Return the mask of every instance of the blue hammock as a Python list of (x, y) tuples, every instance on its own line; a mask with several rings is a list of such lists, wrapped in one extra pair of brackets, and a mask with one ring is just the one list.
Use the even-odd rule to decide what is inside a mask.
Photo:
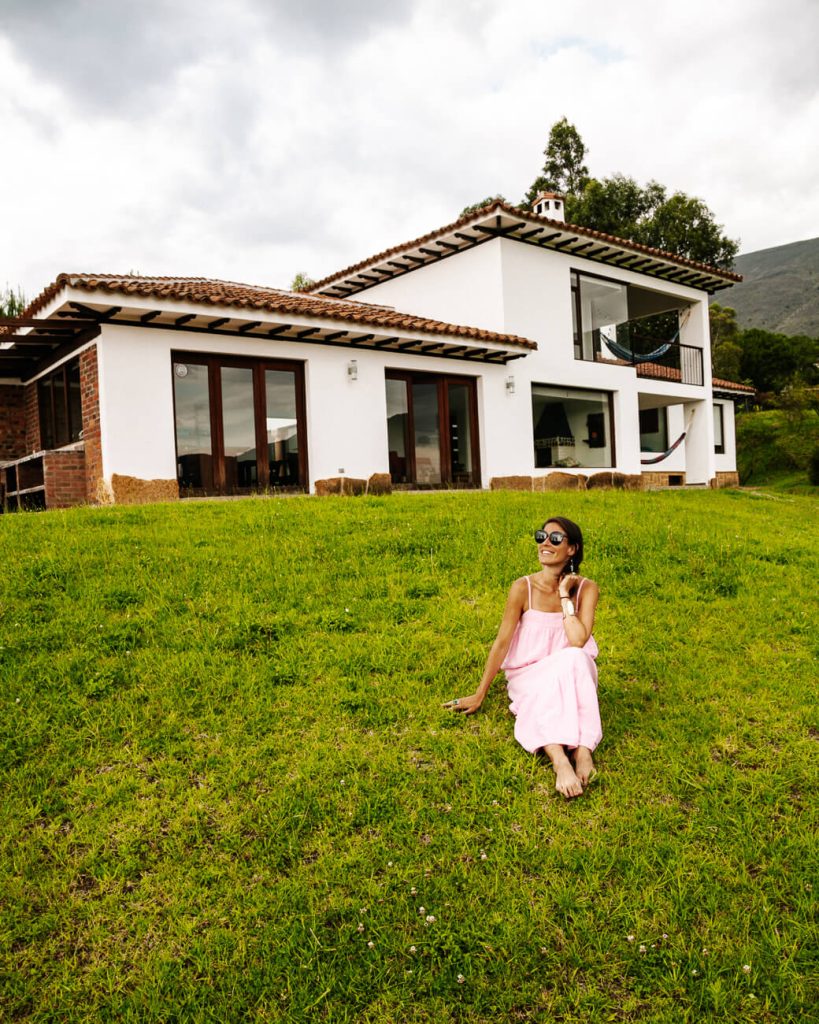
[(679, 327), (671, 340), (661, 345), (653, 351), (646, 354), (636, 355), (630, 350), (601, 334), (602, 339), (610, 350), (619, 358), (635, 364), (654, 361), (667, 353), (678, 338), (680, 333)]

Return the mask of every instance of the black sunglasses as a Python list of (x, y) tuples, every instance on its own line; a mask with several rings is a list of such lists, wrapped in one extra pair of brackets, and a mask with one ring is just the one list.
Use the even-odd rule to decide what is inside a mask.
[(559, 545), (567, 538), (567, 534), (558, 531), (554, 531), (547, 533), (540, 529), (534, 532), (534, 538), (537, 544), (545, 543), (548, 539), (553, 545)]

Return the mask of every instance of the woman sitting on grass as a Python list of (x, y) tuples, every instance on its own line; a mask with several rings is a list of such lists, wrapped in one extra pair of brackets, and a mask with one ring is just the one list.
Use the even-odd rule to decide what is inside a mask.
[(583, 559), (583, 540), (580, 528), (567, 518), (553, 517), (535, 535), (541, 571), (513, 582), (498, 633), (488, 657), (480, 684), (475, 694), (450, 701), (444, 706), (469, 715), (479, 710), (499, 669), (504, 671), (515, 721), (514, 736), (530, 754), (543, 748), (556, 774), (556, 789), (567, 798), (579, 796), (595, 774), (592, 753), (602, 737), (597, 695), (596, 645), (592, 632), (599, 591), (597, 584), (576, 574)]

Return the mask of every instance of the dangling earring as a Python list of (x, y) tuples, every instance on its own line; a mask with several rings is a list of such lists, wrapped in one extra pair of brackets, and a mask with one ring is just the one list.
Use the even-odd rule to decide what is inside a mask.
[(569, 574), (574, 574), (575, 572), (573, 557), (573, 556), (569, 558), (568, 568)]

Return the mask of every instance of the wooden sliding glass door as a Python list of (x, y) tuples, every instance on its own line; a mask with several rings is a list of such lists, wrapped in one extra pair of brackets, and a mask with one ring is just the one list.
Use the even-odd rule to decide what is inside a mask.
[(271, 488), (304, 489), (307, 485), (307, 473), (303, 373), (302, 363), (243, 359), (183, 352), (172, 354), (178, 479), (182, 494), (241, 494)]
[(388, 371), (386, 377), (387, 401), (387, 426), (390, 474), (393, 483), (433, 488), (451, 486), (480, 487), (480, 474), (476, 395), (474, 378), (393, 371)]

